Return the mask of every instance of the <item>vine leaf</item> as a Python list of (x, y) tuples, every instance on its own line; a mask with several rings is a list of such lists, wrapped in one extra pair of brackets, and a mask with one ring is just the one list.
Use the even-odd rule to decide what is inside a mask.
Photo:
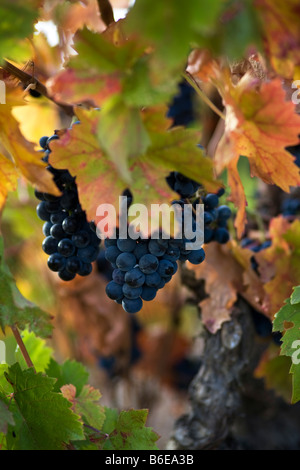
[(264, 25), (264, 29), (266, 45), (266, 51), (270, 58), (271, 63), (276, 72), (283, 77), (292, 79), (295, 71), (295, 67), (300, 65), (300, 32), (299, 27), (300, 15), (299, 0), (291, 0), (287, 2), (283, 0), (258, 0), (256, 4), (258, 11), (261, 16)]
[(97, 134), (101, 147), (109, 156), (112, 162), (118, 167), (120, 172), (124, 179), (130, 184), (131, 180), (130, 174), (127, 166), (129, 158), (134, 158), (146, 152), (151, 142), (142, 120), (141, 114), (137, 108), (128, 108), (122, 99), (117, 95), (106, 102), (101, 111)]
[[(177, 195), (169, 187), (165, 179), (172, 170), (177, 170), (201, 183), (208, 188), (217, 190), (221, 185), (214, 180), (211, 160), (203, 155), (202, 150), (197, 146), (199, 139), (198, 132), (179, 127), (168, 130), (154, 131), (156, 119), (161, 123), (161, 116), (155, 108), (154, 113), (156, 117), (153, 121), (149, 116), (150, 112), (146, 113), (143, 119), (151, 141), (147, 151), (133, 158), (128, 158), (128, 169), (131, 180), (130, 189), (133, 195), (135, 203), (144, 204), (150, 213), (150, 204), (170, 203)], [(76, 113), (82, 124), (74, 126), (51, 145), (52, 151), (49, 162), (56, 168), (67, 168), (76, 178), (80, 201), (90, 220), (95, 220), (98, 204), (111, 204), (117, 209), (119, 202), (119, 198), (128, 186), (126, 177), (115, 162), (109, 157), (101, 147), (97, 130), (101, 122), (101, 111), (89, 111), (78, 109)]]
[[(21, 98), (20, 90), (8, 87), (6, 95), (6, 104), (0, 104), (0, 142), (2, 147), (11, 158), (15, 166), (26, 179), (41, 191), (50, 193), (56, 195), (60, 194), (49, 172), (45, 171), (47, 165), (42, 161), (39, 153), (35, 151), (34, 144), (26, 140), (20, 131), (19, 124), (11, 112), (13, 107), (26, 104)], [(2, 75), (0, 70), (0, 80)]]
[[(181, 66), (184, 62), (192, 42), (199, 38), (201, 34), (206, 35), (214, 28), (216, 20), (223, 3), (219, 0), (204, 0), (201, 2), (190, 2), (183, 6), (181, 0), (166, 0), (162, 3), (155, 4), (150, 0), (145, 0), (142, 2), (137, 2), (127, 16), (125, 24), (125, 30), (138, 35), (140, 41), (147, 40), (151, 46), (155, 47), (155, 52), (159, 59), (164, 64), (164, 68), (175, 69)], [(151, 15), (147, 14), (151, 10)]]
[(157, 450), (157, 446), (155, 444), (159, 437), (151, 428), (145, 426), (148, 414), (148, 410), (134, 410), (122, 411), (119, 415), (117, 410), (113, 409), (105, 408), (106, 419), (102, 429), (103, 432), (109, 434), (109, 438), (104, 442), (103, 450)]
[(273, 319), (275, 313), (279, 310), (285, 299), (291, 295), (293, 287), (299, 282), (300, 276), (300, 221), (296, 220), (291, 224), (285, 218), (281, 216), (276, 218), (272, 219), (270, 226), (270, 234), (272, 241), (271, 246), (267, 249), (255, 254), (255, 258), (259, 266), (259, 271), (261, 280), (265, 292), (264, 307), (269, 313), (269, 317)]
[(0, 399), (0, 433), (6, 433), (7, 431), (8, 425), (12, 425), (12, 427), (15, 423), (14, 420), (13, 415), (9, 409), (8, 410), (8, 405), (5, 403)]
[[(295, 403), (300, 400), (300, 363), (299, 359), (300, 337), (300, 302), (294, 303), (292, 305), (290, 297), (284, 301), (286, 302), (276, 314), (273, 323), (273, 331), (281, 331), (283, 334), (280, 354), (291, 357), (292, 359), (292, 364), (290, 370), (293, 380), (293, 388), (292, 403)], [(297, 289), (298, 291), (299, 285)]]
[(0, 213), (4, 205), (9, 191), (14, 191), (17, 186), (17, 180), (19, 176), (18, 170), (15, 166), (12, 161), (0, 154)]
[(52, 325), (50, 324), (51, 316), (24, 298), (19, 291), (11, 274), (4, 260), (4, 253), (3, 240), (0, 236), (0, 327), (4, 330), (5, 326), (13, 325), (14, 324), (22, 330), (29, 326), (31, 330), (42, 337), (49, 337), (52, 331)]
[(33, 34), (33, 25), (38, 16), (38, 8), (39, 0), (30, 0), (25, 4), (20, 0), (16, 0), (13, 2), (1, 2), (0, 9), (0, 17), (4, 19), (0, 25), (0, 64), (4, 58), (12, 57), (15, 60), (27, 60), (30, 52), (30, 44), (23, 39)]
[(22, 371), (19, 364), (15, 363), (5, 374), (6, 380), (12, 385), (14, 402), (16, 406), (14, 412), (15, 419), (18, 424), (16, 427), (11, 429), (7, 437), (8, 445), (11, 449), (20, 450), (24, 450), (29, 448), (33, 450), (63, 450), (68, 443), (72, 440), (84, 440), (84, 435), (82, 425), (78, 417), (71, 409), (71, 403), (60, 394), (52, 391), (55, 380), (39, 373), (35, 374), (32, 368)]
[(63, 396), (69, 400), (72, 404), (72, 408), (75, 413), (80, 416), (83, 421), (87, 424), (99, 430), (101, 430), (105, 420), (105, 412), (104, 407), (99, 404), (99, 401), (101, 397), (101, 393), (97, 390), (89, 385), (85, 385), (78, 396), (76, 388), (72, 383), (68, 385), (64, 385), (61, 389)]
[(297, 287), (293, 287), (293, 293), (291, 295), (291, 304), (293, 305), (299, 303), (300, 303), (300, 286), (295, 286)]
[(299, 143), (300, 116), (295, 113), (295, 104), (285, 101), (285, 93), (282, 87), (281, 81), (277, 79), (261, 84), (249, 74), (245, 74), (235, 87), (226, 71), (222, 76), (221, 81), (217, 81), (226, 109), (225, 132), (218, 145), (215, 156), (216, 169), (219, 174), (227, 166), (229, 174), (229, 181), (232, 188), (231, 199), (238, 208), (238, 215), (235, 224), (239, 238), (242, 234), (245, 222), (245, 200), (244, 191), (237, 173), (237, 162), (240, 155), (248, 157), (250, 163), (251, 175), (261, 178), (265, 183), (277, 185), (286, 192), (290, 192), (290, 187), (300, 184), (299, 169), (294, 162), (295, 158), (284, 148)]
[(74, 360), (67, 360), (62, 364), (58, 364), (52, 357), (46, 370), (47, 375), (56, 379), (53, 389), (55, 392), (59, 392), (64, 385), (71, 384), (75, 387), (77, 394), (80, 394), (83, 388), (87, 383), (89, 375), (84, 365)]

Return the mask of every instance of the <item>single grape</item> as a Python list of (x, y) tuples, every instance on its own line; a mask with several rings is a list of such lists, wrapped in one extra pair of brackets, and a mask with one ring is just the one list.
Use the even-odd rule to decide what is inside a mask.
[(125, 277), (126, 273), (118, 268), (115, 268), (112, 273), (112, 277), (113, 281), (117, 283), (118, 284), (123, 285), (125, 282)]
[(72, 236), (72, 240), (74, 244), (77, 248), (84, 248), (89, 245), (90, 240), (90, 236), (88, 232), (84, 230), (82, 230), (75, 233)]
[(38, 205), (36, 211), (39, 218), (44, 221), (50, 221), (50, 214), (47, 209), (46, 204), (48, 204), (44, 201), (41, 201)]
[(87, 263), (83, 262), (82, 261), (80, 270), (78, 272), (79, 275), (82, 276), (87, 276), (91, 273), (93, 268), (91, 263)]
[(61, 198), (61, 202), (60, 203), (62, 208), (66, 210), (71, 210), (76, 208), (79, 201), (78, 202), (78, 197), (76, 192), (71, 190), (70, 191), (66, 191)]
[(117, 267), (123, 271), (128, 271), (132, 269), (135, 265), (137, 261), (136, 258), (133, 253), (123, 252), (125, 253), (122, 253), (117, 257), (116, 262)]
[(165, 254), (167, 248), (165, 247), (161, 244), (159, 244), (158, 240), (152, 239), (151, 239), (148, 244), (148, 249), (151, 254), (157, 257), (161, 256)]
[(122, 287), (121, 285), (114, 282), (115, 281), (110, 281), (107, 285), (105, 290), (108, 297), (113, 300), (118, 300), (123, 298), (124, 296), (123, 292)]
[(72, 215), (65, 218), (62, 223), (62, 227), (66, 234), (74, 234), (78, 229), (80, 225), (80, 221), (78, 217), (76, 215)]
[(66, 270), (70, 272), (75, 274), (79, 272), (81, 268), (82, 263), (80, 259), (76, 256), (72, 256), (72, 257), (67, 258), (66, 263)]
[(50, 232), (51, 236), (59, 240), (60, 240), (66, 236), (61, 224), (54, 224), (51, 228)]
[(50, 231), (52, 226), (52, 223), (50, 222), (45, 222), (43, 226), (43, 233), (45, 236), (46, 237), (50, 235)]
[(158, 270), (157, 270), (160, 276), (164, 278), (174, 274), (175, 268), (174, 270), (174, 265), (171, 261), (163, 259), (159, 262)]
[(129, 286), (134, 287), (139, 287), (143, 285), (145, 281), (145, 275), (137, 266), (129, 271), (126, 272), (125, 277), (125, 281)]
[(215, 194), (209, 194), (205, 197), (204, 197), (203, 201), (205, 209), (211, 210), (216, 208), (218, 206), (219, 200), (218, 196)]
[(64, 270), (66, 263), (66, 258), (65, 258), (61, 255), (58, 253), (52, 253), (54, 254), (50, 255), (47, 262), (49, 269), (55, 272), (62, 271)]
[(109, 246), (105, 251), (105, 256), (108, 261), (115, 264), (116, 260), (121, 253), (121, 251), (116, 247), (118, 246), (113, 245), (111, 246)]
[(228, 242), (230, 237), (228, 230), (224, 228), (220, 227), (216, 228), (213, 235), (213, 239), (219, 243), (222, 244), (224, 244)]
[(204, 248), (201, 248), (197, 250), (192, 250), (187, 259), (188, 259), (189, 262), (195, 265), (197, 265), (203, 262), (205, 258), (205, 253), (203, 249)]
[(75, 247), (73, 243), (70, 239), (66, 238), (64, 238), (60, 240), (57, 246), (57, 249), (60, 254), (66, 257), (69, 257), (74, 255), (75, 251)]
[(133, 253), (138, 261), (141, 257), (147, 254), (149, 254), (148, 248), (148, 244), (144, 242), (139, 242), (136, 246), (136, 247), (133, 252)]
[(124, 296), (127, 298), (132, 299), (136, 299), (140, 297), (142, 293), (142, 288), (141, 286), (137, 287), (133, 287), (126, 283), (122, 286)]
[(45, 238), (42, 245), (42, 248), (45, 253), (49, 255), (54, 254), (56, 251), (57, 253), (58, 245), (58, 241), (51, 236), (49, 236)]
[(141, 298), (135, 299), (129, 299), (125, 297), (122, 302), (122, 306), (124, 310), (128, 313), (133, 314), (138, 312), (142, 309), (143, 303), (142, 299)]
[(51, 214), (50, 219), (51, 223), (54, 224), (62, 224), (63, 220), (67, 217), (67, 213), (62, 211), (61, 211)]
[(76, 274), (70, 272), (64, 269), (64, 270), (58, 272), (59, 277), (64, 281), (70, 281), (74, 279), (76, 275)]
[(122, 252), (133, 252), (136, 247), (136, 240), (131, 239), (127, 238), (129, 239), (118, 239), (117, 241), (117, 245), (118, 249)]
[(40, 138), (39, 143), (40, 147), (44, 149), (46, 149), (47, 145), (47, 142), (49, 137), (48, 136), (44, 136)]
[(83, 261), (89, 263), (96, 261), (99, 252), (99, 248), (95, 248), (95, 247), (90, 245), (86, 247), (78, 249), (77, 254), (78, 257)]
[(139, 261), (139, 267), (141, 271), (145, 274), (149, 274), (153, 273), (157, 270), (159, 263), (158, 259), (156, 256), (149, 254), (145, 254), (147, 255), (142, 256)]
[(154, 272), (154, 273), (146, 275), (145, 280), (145, 284), (150, 287), (153, 287), (158, 288), (158, 287), (161, 283), (161, 279), (162, 279), (158, 272)]
[(142, 299), (146, 301), (150, 301), (154, 299), (157, 293), (157, 288), (153, 287), (145, 286), (143, 286), (141, 296)]

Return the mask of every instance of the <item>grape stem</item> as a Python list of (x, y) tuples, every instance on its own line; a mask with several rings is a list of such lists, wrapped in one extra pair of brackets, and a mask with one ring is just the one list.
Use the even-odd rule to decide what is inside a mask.
[(19, 331), (16, 325), (15, 325), (10, 326), (10, 327), (12, 331), (18, 345), (26, 363), (29, 368), (33, 368), (35, 372), (35, 369), (27, 350), (21, 336)]
[(201, 99), (222, 119), (225, 120), (225, 114), (218, 108), (215, 105), (201, 89), (190, 73), (184, 71), (183, 76), (186, 80), (194, 89)]
[(22, 82), (26, 89), (33, 88), (39, 93), (63, 109), (66, 114), (70, 116), (74, 116), (74, 111), (73, 106), (69, 105), (69, 104), (57, 102), (48, 92), (47, 87), (30, 74), (20, 69), (6, 60), (4, 60), (1, 66), (4, 70), (15, 77)]

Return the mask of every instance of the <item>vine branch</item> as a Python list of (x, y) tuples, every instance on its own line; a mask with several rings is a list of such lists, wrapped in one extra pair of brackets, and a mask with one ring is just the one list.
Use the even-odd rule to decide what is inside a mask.
[(30, 86), (30, 85), (34, 85), (34, 89), (39, 93), (54, 103), (62, 108), (67, 115), (73, 116), (74, 114), (73, 106), (63, 103), (58, 102), (49, 94), (47, 89), (45, 85), (43, 84), (37, 79), (30, 74), (20, 69), (6, 60), (4, 60), (1, 67), (11, 75), (15, 77), (23, 83), (26, 88)]
[(21, 336), (19, 331), (16, 325), (15, 325), (10, 326), (10, 327), (16, 340), (19, 347), (27, 365), (29, 368), (33, 368), (35, 370), (34, 366), (29, 355)]
[(225, 120), (225, 114), (218, 108), (215, 105), (201, 89), (192, 76), (192, 75), (187, 72), (183, 72), (183, 76), (187, 81), (193, 88), (202, 100), (222, 119)]
[(115, 21), (114, 16), (113, 9), (111, 5), (109, 0), (97, 0), (98, 6), (100, 13), (102, 19), (106, 26), (108, 26)]

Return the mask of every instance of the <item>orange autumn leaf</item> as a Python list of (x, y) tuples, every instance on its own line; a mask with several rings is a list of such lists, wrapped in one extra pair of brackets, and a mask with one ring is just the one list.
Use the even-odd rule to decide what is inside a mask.
[(237, 299), (238, 291), (242, 289), (242, 269), (229, 252), (227, 246), (220, 246), (214, 243), (205, 246), (206, 257), (204, 262), (199, 265), (192, 265), (188, 262), (188, 267), (194, 271), (196, 278), (205, 280), (205, 290), (209, 297), (201, 301), (199, 305), (202, 313), (202, 320), (204, 324), (211, 333), (216, 333), (220, 328), (222, 324), (230, 319), (232, 308)]
[(26, 103), (22, 98), (21, 91), (14, 88), (7, 87), (6, 100), (6, 104), (0, 105), (0, 143), (12, 160), (15, 165), (24, 177), (41, 191), (59, 195), (58, 189), (53, 181), (52, 176), (46, 169), (47, 164), (41, 160), (41, 154), (36, 151), (33, 143), (27, 140), (20, 131), (19, 123), (12, 114), (12, 110), (14, 106), (26, 105)]
[(300, 30), (299, 26), (300, 18), (300, 7), (299, 0), (256, 0), (256, 6), (264, 24), (264, 29), (266, 52), (270, 59), (271, 64), (276, 72), (280, 75), (286, 78), (293, 78), (295, 67), (300, 65)]
[(204, 82), (210, 81), (215, 78), (219, 69), (219, 65), (215, 59), (211, 55), (209, 51), (205, 49), (195, 49), (190, 53), (188, 60), (188, 65), (186, 71), (193, 76), (193, 78), (197, 79)]
[(265, 294), (264, 307), (269, 317), (273, 320), (275, 314), (282, 306), (285, 300), (291, 295), (293, 287), (299, 284), (300, 274), (300, 221), (296, 220), (291, 224), (287, 221), (285, 217), (280, 216), (271, 220), (270, 228), (270, 235), (272, 240), (272, 244), (269, 248), (258, 253), (255, 256), (259, 266), (259, 271)]
[(285, 93), (279, 79), (260, 84), (258, 80), (247, 74), (240, 80), (236, 86), (232, 84), (229, 74), (224, 73), (218, 78), (217, 85), (223, 98), (226, 108), (225, 131), (218, 145), (215, 156), (216, 169), (219, 174), (226, 167), (229, 174), (229, 183), (232, 190), (231, 199), (239, 209), (235, 223), (239, 238), (242, 234), (245, 222), (245, 209), (246, 201), (243, 188), (238, 175), (237, 168), (238, 157), (242, 155), (248, 157), (250, 163), (251, 175), (259, 177), (266, 183), (277, 185), (288, 193), (291, 186), (296, 186), (300, 184), (299, 168), (294, 164), (294, 157), (284, 148), (297, 144), (299, 140), (298, 136), (300, 129), (300, 117), (295, 112), (295, 105), (285, 100)]
[(19, 175), (17, 170), (12, 161), (0, 154), (0, 212), (4, 205), (9, 191), (15, 191), (17, 183), (17, 179)]

